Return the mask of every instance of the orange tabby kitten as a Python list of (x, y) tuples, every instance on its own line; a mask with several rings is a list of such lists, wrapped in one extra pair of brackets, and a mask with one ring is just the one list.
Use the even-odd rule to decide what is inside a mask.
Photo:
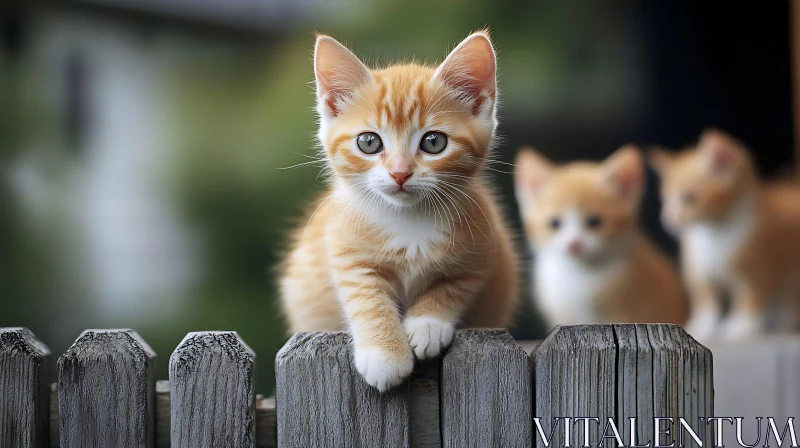
[(414, 64), (395, 65), (381, 70), (369, 70), (353, 53), (331, 37), (318, 36), (315, 51), (315, 69), (320, 126), (319, 136), (332, 177), (330, 188), (304, 228), (300, 229), (285, 262), (281, 285), (283, 307), (291, 332), (350, 329), (353, 335), (355, 366), (369, 384), (383, 391), (399, 383), (411, 373), (415, 358), (435, 358), (450, 342), (458, 325), (504, 327), (511, 324), (518, 302), (517, 260), (508, 229), (482, 176), (494, 135), (496, 94), (495, 55), (487, 33), (479, 31), (462, 41), (437, 69)]
[(534, 283), (538, 306), (550, 325), (622, 322), (649, 322), (684, 323), (687, 312), (679, 277), (671, 264), (639, 229), (637, 218), (645, 185), (645, 171), (640, 152), (635, 147), (628, 146), (620, 149), (602, 163), (578, 162), (557, 166), (532, 150), (522, 150), (517, 157), (516, 190), (525, 229), (530, 243), (535, 252)]
[[(674, 155), (657, 149), (651, 153), (651, 163), (662, 176), (662, 224), (680, 239), (683, 273), (691, 294), (692, 310), (687, 330), (698, 339), (707, 340), (718, 337), (729, 340), (746, 338), (771, 329), (791, 328), (797, 324), (800, 284), (800, 187), (788, 185), (762, 185), (746, 148), (735, 139), (719, 131), (710, 130), (702, 134), (696, 146)], [(726, 318), (722, 318), (722, 294), (731, 294), (731, 308)]]

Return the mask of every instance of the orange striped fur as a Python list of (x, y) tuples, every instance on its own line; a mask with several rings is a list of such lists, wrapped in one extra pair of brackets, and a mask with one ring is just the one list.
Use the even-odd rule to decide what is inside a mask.
[[(353, 334), (356, 367), (369, 384), (383, 391), (399, 383), (412, 371), (414, 359), (436, 357), (450, 342), (457, 326), (505, 327), (511, 324), (518, 302), (518, 262), (508, 228), (483, 176), (495, 129), (495, 57), (488, 35), (482, 31), (466, 38), (437, 69), (410, 63), (371, 71), (340, 43), (324, 35), (317, 39), (315, 54), (320, 140), (331, 177), (330, 188), (314, 207), (306, 225), (296, 231), (293, 246), (286, 258), (280, 285), (284, 312), (292, 332), (349, 329)], [(446, 135), (446, 147), (440, 154), (425, 153), (422, 138), (431, 130)], [(381, 151), (370, 155), (359, 149), (359, 134), (374, 133), (382, 141)]]
[[(686, 330), (703, 342), (716, 339), (743, 340), (763, 333), (797, 330), (800, 322), (800, 186), (796, 184), (767, 184), (760, 181), (748, 151), (742, 143), (721, 131), (710, 130), (703, 133), (696, 145), (676, 154), (655, 149), (651, 154), (651, 163), (662, 176), (662, 222), (680, 241), (682, 271), (691, 296), (691, 315)], [(726, 294), (731, 299), (730, 310), (723, 316), (723, 298)]]

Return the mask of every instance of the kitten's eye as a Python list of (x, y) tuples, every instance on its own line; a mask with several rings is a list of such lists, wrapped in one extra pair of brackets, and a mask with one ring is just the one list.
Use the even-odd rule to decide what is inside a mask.
[(376, 154), (382, 151), (383, 147), (382, 142), (380, 138), (377, 134), (370, 132), (364, 132), (366, 133), (359, 134), (357, 138), (357, 146), (363, 153), (368, 154)]
[(561, 222), (560, 218), (556, 217), (554, 217), (549, 220), (548, 225), (552, 230), (557, 230), (561, 227)]
[(593, 216), (589, 216), (586, 220), (586, 226), (590, 229), (597, 229), (602, 226), (603, 222), (603, 218), (597, 215), (591, 215)]
[(427, 132), (423, 137), (420, 143), (420, 149), (425, 152), (432, 154), (439, 154), (446, 148), (447, 144), (447, 139), (446, 135), (440, 132)]
[(697, 198), (695, 193), (691, 192), (685, 192), (681, 194), (680, 198), (681, 202), (685, 205), (689, 205), (693, 204), (696, 200)]

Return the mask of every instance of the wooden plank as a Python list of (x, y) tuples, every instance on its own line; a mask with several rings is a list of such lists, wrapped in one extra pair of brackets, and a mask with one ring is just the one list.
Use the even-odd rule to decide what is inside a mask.
[(85, 330), (58, 361), (59, 381), (60, 440), (62, 448), (107, 447), (155, 447), (155, 378), (154, 374), (155, 354), (136, 332), (128, 330)]
[(169, 373), (171, 388), (171, 447), (223, 446), (233, 448), (244, 447), (254, 447), (256, 438), (254, 381), (255, 377), (255, 354), (235, 332), (229, 331), (190, 332), (178, 346), (170, 357)]
[(440, 413), (439, 360), (434, 360), (418, 363), (411, 376), (410, 383), (410, 448), (437, 448), (441, 447)]
[[(679, 326), (663, 324), (619, 324), (558, 327), (533, 351), (535, 391), (535, 415), (541, 417), (542, 427), (548, 434), (553, 417), (598, 417), (600, 422), (590, 424), (589, 445), (597, 446), (603, 434), (608, 417), (613, 417), (625, 444), (631, 441), (630, 418), (637, 418), (635, 442), (641, 444), (654, 443), (654, 417), (671, 417), (674, 423), (662, 422), (661, 429), (670, 428), (670, 437), (677, 439), (680, 435), (679, 417), (684, 417), (695, 430), (700, 429), (698, 418), (713, 416), (713, 369), (710, 351), (692, 339)], [(583, 446), (583, 422), (572, 421), (571, 446)], [(550, 446), (564, 446), (564, 422), (560, 421)], [(684, 446), (696, 446), (689, 434), (684, 434)], [(611, 437), (602, 441), (605, 447), (617, 446)], [(537, 446), (544, 446), (539, 435), (535, 434)], [(709, 445), (711, 433), (707, 431), (704, 445)], [(667, 436), (661, 442), (669, 444)]]
[(276, 356), (276, 397), (278, 428), (278, 445), (283, 448), (305, 448), (337, 446), (371, 447), (375, 446), (408, 447), (410, 443), (410, 387), (408, 381), (384, 393), (369, 386), (354, 368), (351, 351), (351, 336), (344, 332), (324, 333), (296, 333), (285, 345)]
[(51, 351), (27, 328), (0, 328), (0, 440), (4, 445), (29, 448), (49, 446), (49, 389), (51, 372), (50, 361)]
[[(609, 417), (615, 418), (616, 388), (615, 368), (616, 362), (616, 347), (612, 325), (584, 325), (580, 326), (557, 326), (543, 342), (535, 348), (532, 354), (535, 389), (535, 416), (540, 417), (542, 426), (547, 436), (556, 417), (589, 417), (598, 418), (599, 422), (589, 421), (589, 440), (591, 445), (598, 446), (602, 427)], [(571, 446), (580, 446), (584, 445), (584, 422), (572, 420), (571, 425)], [(550, 446), (564, 446), (565, 440), (564, 421), (559, 421)], [(534, 433), (536, 446), (543, 447), (543, 440)]]
[[(675, 346), (675, 342), (672, 338), (669, 329), (659, 325), (648, 325), (648, 335), (653, 353), (653, 400), (652, 405), (654, 417), (677, 418), (679, 393), (678, 388), (678, 364), (679, 348)], [(661, 423), (660, 428), (669, 428), (670, 434), (675, 435), (674, 427), (665, 421)], [(669, 441), (658, 442), (654, 439), (653, 444), (669, 445)]]
[(451, 345), (442, 360), (441, 380), (442, 426), (442, 443), (444, 447), (486, 446), (499, 447), (530, 447), (532, 442), (531, 389), (531, 363), (528, 355), (505, 330), (489, 329), (466, 329), (457, 332)]
[(631, 427), (629, 418), (636, 417), (636, 444), (645, 444), (651, 439), (653, 432), (653, 388), (652, 384), (653, 370), (653, 356), (646, 325), (615, 325), (614, 329), (618, 353), (617, 376), (617, 408), (616, 423), (624, 441), (631, 441)]

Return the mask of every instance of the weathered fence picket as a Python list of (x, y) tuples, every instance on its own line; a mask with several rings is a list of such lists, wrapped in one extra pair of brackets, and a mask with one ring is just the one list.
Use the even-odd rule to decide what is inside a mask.
[(0, 441), (6, 446), (29, 448), (40, 448), (49, 446), (49, 395), (51, 370), (49, 349), (35, 337), (33, 333), (24, 328), (0, 328)]
[(531, 399), (532, 395), (530, 358), (506, 331), (489, 329), (458, 330), (451, 346), (443, 358), (441, 373), (442, 407), (442, 446), (455, 448), (466, 447), (498, 447), (521, 448), (530, 447), (532, 442), (531, 421)]
[[(646, 444), (648, 440), (654, 442), (654, 417), (673, 418), (673, 423), (662, 421), (661, 428), (670, 428), (672, 436), (676, 437), (680, 428), (677, 418), (682, 417), (694, 428), (700, 427), (697, 418), (713, 416), (713, 375), (711, 353), (677, 326), (664, 324), (558, 326), (532, 353), (536, 386), (535, 415), (540, 417), (543, 430), (548, 436), (555, 417), (561, 418), (550, 444), (561, 446), (565, 444), (564, 417), (572, 418), (571, 446), (584, 446), (584, 427), (589, 427), (589, 445), (616, 446), (613, 438), (602, 439), (609, 418), (613, 418), (626, 445), (631, 441), (629, 418), (636, 418), (636, 442)], [(576, 421), (575, 417), (594, 417), (600, 421)], [(686, 446), (697, 446), (687, 435), (684, 441)], [(710, 440), (711, 432), (706, 430), (704, 445)], [(538, 437), (536, 446), (545, 446)]]
[(255, 399), (254, 385), (255, 377), (255, 354), (236, 332), (228, 331), (190, 332), (174, 351), (170, 359), (169, 373), (171, 389), (171, 447), (194, 447), (215, 446), (235, 448), (251, 448), (256, 446)]
[[(584, 432), (582, 423), (573, 427), (571, 441), (567, 441), (562, 426), (570, 423), (564, 421), (564, 417), (595, 417), (605, 421), (609, 417), (615, 417), (614, 403), (616, 354), (613, 329), (609, 324), (573, 327), (557, 327), (533, 352), (535, 392), (535, 416), (539, 417), (545, 434), (549, 435), (552, 425), (557, 425), (550, 442), (553, 447), (563, 446), (568, 442), (573, 446), (582, 446), (584, 442)], [(599, 437), (596, 431), (590, 434), (589, 445), (598, 446)], [(541, 439), (536, 437), (537, 446), (543, 446)]]
[(380, 393), (365, 382), (353, 366), (351, 350), (351, 337), (348, 333), (337, 332), (333, 333), (296, 333), (276, 356), (276, 396), (278, 432), (278, 445), (282, 448), (306, 448), (336, 446), (371, 447), (410, 447), (410, 432), (409, 405), (410, 389), (408, 381), (385, 393)]
[(131, 330), (85, 330), (58, 361), (59, 378), (58, 380), (61, 448), (112, 447), (155, 447), (155, 354), (139, 335)]

